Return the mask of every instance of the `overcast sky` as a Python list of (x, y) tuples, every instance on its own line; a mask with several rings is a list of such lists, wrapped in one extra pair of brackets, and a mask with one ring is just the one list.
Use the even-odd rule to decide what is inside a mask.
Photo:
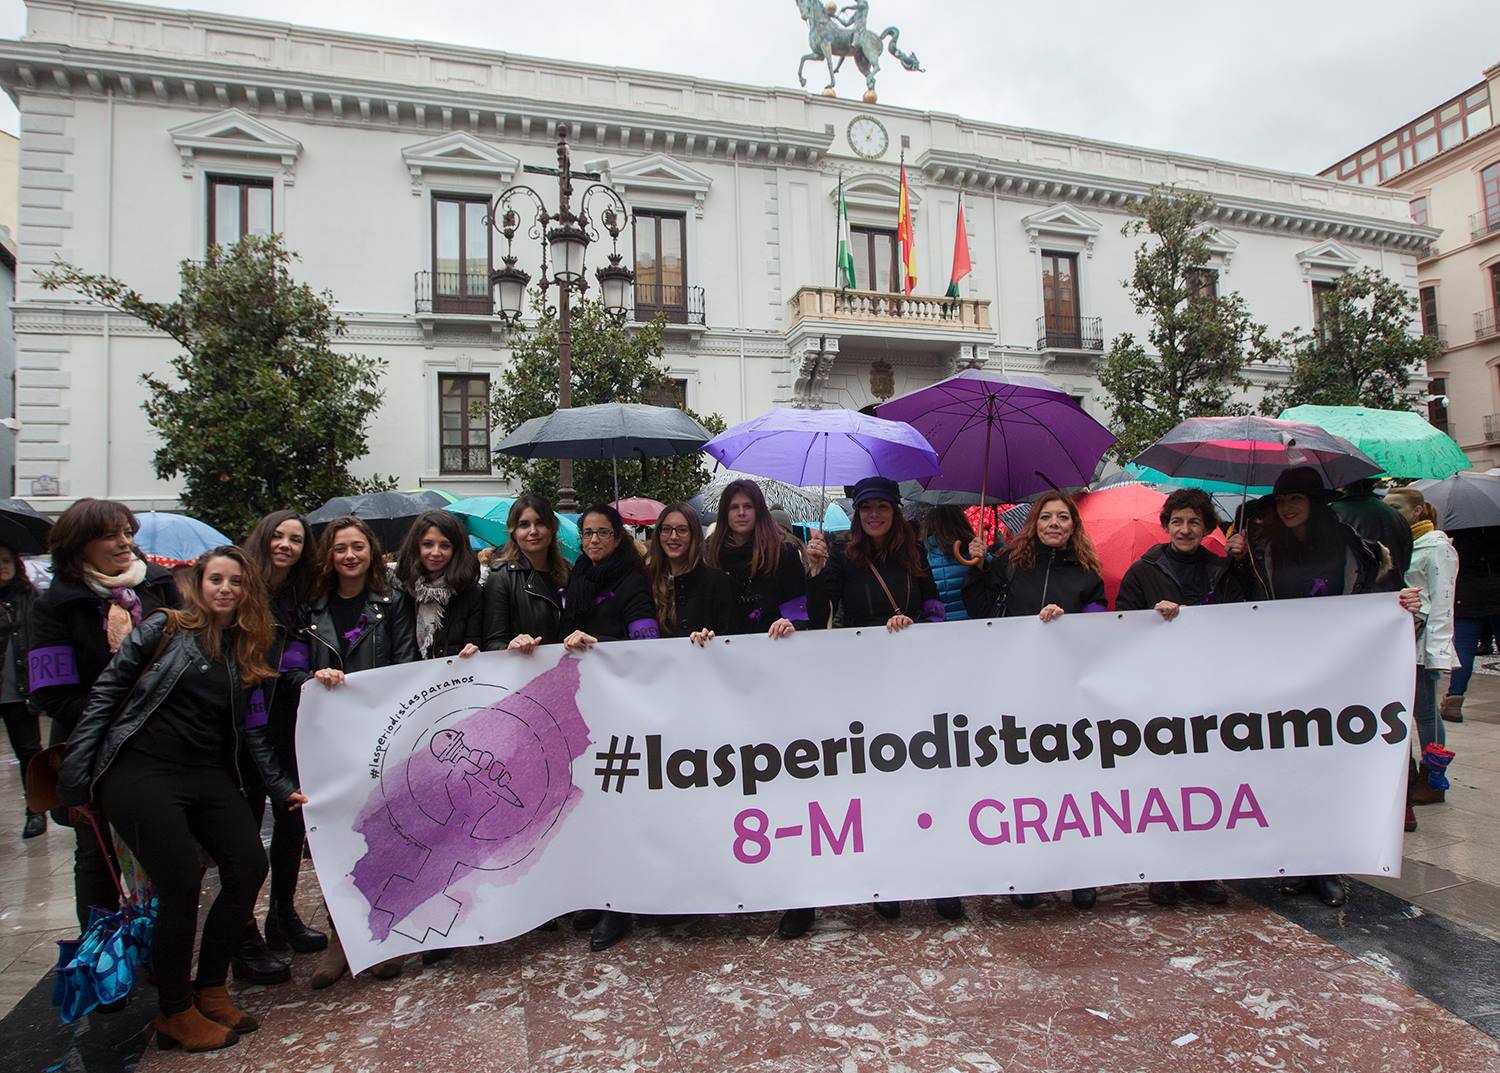
[[(1052, 0), (1037, 4), (1000, 0), (871, 0), (870, 26), (899, 25), (903, 47), (918, 54), (928, 71), (912, 75), (886, 56), (879, 84), (881, 102), (1284, 169), (1315, 172), (1480, 80), (1483, 69), (1500, 61), (1500, 3), (1495, 0)], [(316, 26), (792, 88), (807, 36), (793, 0), (575, 0), (571, 4), (525, 0), (431, 0), (399, 5), (361, 0), (161, 0), (157, 6), (220, 11)], [(0, 37), (24, 34), (24, 8), (20, 0), (0, 0)], [(840, 76), (840, 96), (855, 98), (862, 88), (851, 63)], [(0, 128), (15, 133), (18, 115), (5, 98)], [(822, 88), (814, 64), (808, 64), (810, 90)]]

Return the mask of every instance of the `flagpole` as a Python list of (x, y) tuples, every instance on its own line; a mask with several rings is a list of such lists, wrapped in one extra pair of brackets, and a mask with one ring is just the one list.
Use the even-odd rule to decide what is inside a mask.
[(842, 166), (838, 173), (838, 197), (839, 215), (836, 220), (835, 237), (835, 277), (837, 290), (844, 290), (844, 279), (842, 259), (843, 227), (843, 217)]

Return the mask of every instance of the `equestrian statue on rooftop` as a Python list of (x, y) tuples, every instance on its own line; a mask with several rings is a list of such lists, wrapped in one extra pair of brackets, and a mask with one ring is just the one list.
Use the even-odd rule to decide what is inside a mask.
[(865, 76), (867, 87), (862, 99), (867, 103), (876, 103), (875, 85), (883, 45), (908, 71), (924, 71), (915, 53), (905, 53), (898, 48), (900, 30), (892, 25), (877, 35), (867, 28), (869, 0), (857, 0), (842, 9), (830, 0), (795, 0), (802, 19), (808, 23), (810, 51), (802, 57), (798, 72), (799, 83), (805, 87), (807, 80), (803, 72), (808, 60), (826, 62), (829, 73), (829, 82), (822, 92), (827, 96), (835, 95), (836, 76), (846, 58), (853, 57), (860, 72)]

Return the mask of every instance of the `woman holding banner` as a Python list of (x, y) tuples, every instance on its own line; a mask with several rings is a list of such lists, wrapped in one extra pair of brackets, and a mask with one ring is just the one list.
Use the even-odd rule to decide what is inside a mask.
[(738, 624), (737, 585), (729, 575), (706, 564), (704, 560), (705, 539), (700, 518), (691, 505), (675, 501), (663, 508), (649, 543), (647, 573), (661, 637), (688, 637), (701, 646), (721, 633), (732, 633)]
[[(1247, 530), (1233, 534), (1225, 547), (1252, 599), (1288, 599), (1398, 591), (1401, 581), (1384, 546), (1362, 538), (1340, 520), (1328, 504), (1337, 494), (1325, 487), (1317, 471), (1309, 467), (1294, 467), (1279, 474), (1270, 494), (1252, 503), (1246, 513)], [(1310, 891), (1331, 908), (1344, 905), (1348, 894), (1341, 876), (1321, 875), (1309, 877), (1286, 877), (1280, 891), (1286, 897)], [(1418, 589), (1401, 590), (1401, 605), (1413, 614), (1421, 607)]]
[[(944, 622), (946, 613), (916, 534), (901, 512), (899, 488), (895, 481), (876, 476), (862, 479), (853, 488), (854, 523), (846, 543), (831, 550), (820, 534), (807, 544), (810, 619), (819, 629), (837, 613), (844, 628), (884, 628), (895, 634), (917, 622)], [(786, 939), (803, 935), (814, 920), (813, 908), (788, 910), (777, 931)], [(963, 911), (959, 898), (938, 898), (932, 904), (944, 919), (957, 919)], [(900, 915), (900, 902), (876, 902), (876, 911), (891, 920)]]
[(807, 583), (798, 549), (773, 519), (760, 487), (749, 479), (730, 481), (719, 498), (717, 524), (705, 550), (707, 564), (728, 574), (737, 584), (740, 613), (734, 634), (765, 632), (773, 638), (784, 638), (807, 625)]
[[(272, 799), (295, 810), (307, 801), (275, 760), (267, 735), (261, 684), (275, 675), (265, 658), (273, 642), (271, 615), (259, 575), (240, 548), (222, 545), (195, 562), (185, 610), (153, 614), (127, 635), (90, 693), (59, 774), (59, 795), (72, 806), (100, 799), (112, 825), (149, 874), (157, 892), (157, 915), (152, 934), (151, 961), (160, 1007), (155, 1023), (159, 1047), (204, 1051), (230, 1046), (259, 1025), (233, 1003), (226, 987), (231, 957), (240, 941), (268, 866), (256, 824), (246, 804), (241, 731)], [(216, 863), (220, 889), (204, 921), (195, 980), (191, 970), (205, 853)]]
[[(564, 601), (563, 627), (565, 647), (572, 652), (585, 652), (601, 641), (656, 638), (661, 634), (640, 554), (616, 508), (601, 504), (589, 507), (579, 519), (583, 553), (573, 566)], [(634, 923), (631, 914), (607, 910), (601, 911), (593, 928), (590, 945), (594, 951), (607, 950), (627, 934)]]
[(421, 514), (410, 527), (398, 554), (395, 576), (397, 586), (409, 598), (406, 602), (419, 658), (430, 659), (466, 656), (478, 652), (482, 636), (482, 596), (479, 584), (479, 564), (460, 520), (448, 511), (436, 510)]
[(507, 515), (508, 538), (483, 585), (483, 649), (531, 652), (540, 644), (559, 643), (562, 639), (563, 595), (569, 580), (569, 566), (558, 541), (558, 520), (549, 500), (530, 492), (517, 497)]
[[(1059, 489), (1039, 495), (1023, 527), (1008, 543), (985, 550), (977, 537), (970, 549), (973, 556), (986, 555), (985, 565), (971, 574), (964, 586), (964, 599), (971, 618), (1016, 617), (1038, 616), (1045, 624), (1070, 613), (1084, 613), (1108, 610), (1099, 557), (1083, 526), (1075, 501)], [(1073, 889), (1072, 902), (1078, 908), (1092, 908), (1098, 898), (1096, 887)], [(1013, 894), (1010, 899), (1018, 906), (1031, 907), (1037, 902), (1035, 893)]]
[[(345, 674), (414, 661), (418, 658), (411, 615), (405, 594), (391, 589), (379, 540), (366, 522), (348, 515), (328, 524), (319, 543), (318, 556), (322, 571), (319, 587), (310, 605), (305, 633), (308, 644), (311, 675), (329, 689), (343, 685)], [(312, 988), (325, 988), (340, 979), (349, 967), (336, 932), (331, 928), (330, 943), (311, 980)], [(392, 959), (372, 968), (372, 974), (384, 980), (400, 974), (400, 959)]]
[[(301, 687), (309, 675), (308, 643), (302, 635), (306, 625), (306, 606), (318, 581), (318, 569), (307, 519), (292, 510), (278, 510), (262, 518), (246, 540), (245, 554), (267, 589), (274, 635), (267, 662), (279, 673), (263, 685), (270, 741), (280, 767), (296, 782), (295, 727)], [(265, 928), (265, 943), (272, 949), (311, 953), (327, 948), (327, 935), (306, 926), (296, 911), (294, 898), (303, 857), (305, 829), (302, 811), (272, 802), (273, 830), (270, 851), (270, 896)], [(265, 794), (256, 795), (251, 802), (257, 819), (264, 814)]]

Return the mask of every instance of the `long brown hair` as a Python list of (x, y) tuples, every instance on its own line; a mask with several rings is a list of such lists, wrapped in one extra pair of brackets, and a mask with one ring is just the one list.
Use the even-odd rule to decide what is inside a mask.
[(1005, 547), (1008, 561), (1018, 567), (1029, 568), (1036, 564), (1037, 518), (1049, 502), (1061, 502), (1071, 515), (1073, 522), (1073, 530), (1069, 539), (1069, 547), (1074, 556), (1084, 568), (1096, 574), (1102, 574), (1101, 562), (1091, 540), (1086, 534), (1076, 501), (1064, 492), (1053, 489), (1036, 498), (1024, 525)]
[(270, 544), (277, 529), (287, 521), (296, 521), (302, 526), (304, 540), (302, 553), (289, 570), (279, 592), (270, 592), (272, 598), (283, 593), (296, 605), (304, 604), (310, 599), (317, 585), (320, 570), (317, 558), (317, 544), (306, 518), (295, 511), (287, 509), (271, 512), (258, 522), (246, 540), (244, 550), (248, 558), (260, 574), (269, 592), (273, 568)]
[(898, 565), (914, 577), (928, 573), (928, 566), (913, 527), (906, 519), (898, 503), (892, 503), (892, 525), (881, 548), (877, 548), (873, 540), (863, 532), (859, 517), (859, 509), (855, 508), (850, 531), (844, 550), (845, 558), (851, 565), (862, 568), (875, 562)]
[(398, 553), (396, 575), (406, 592), (415, 594), (417, 583), (426, 578), (426, 570), (421, 560), (421, 544), (428, 528), (436, 528), (452, 547), (452, 554), (442, 573), (449, 588), (455, 594), (476, 585), (479, 575), (479, 564), (463, 525), (455, 515), (445, 510), (432, 510), (420, 515), (409, 528)]
[(755, 523), (752, 535), (751, 577), (774, 573), (778, 566), (786, 536), (771, 516), (761, 488), (753, 480), (737, 478), (726, 486), (719, 499), (717, 520), (714, 531), (707, 544), (706, 561), (715, 568), (721, 568), (721, 551), (730, 534), (728, 519), (729, 506), (736, 495), (743, 494), (750, 499), (755, 515)]
[(961, 543), (966, 550), (975, 537), (975, 533), (963, 509), (952, 505), (940, 505), (932, 508), (921, 519), (919, 537), (921, 541), (933, 540), (941, 551), (951, 558), (955, 543)]
[(566, 585), (571, 565), (562, 552), (559, 534), (559, 520), (550, 501), (546, 497), (533, 493), (524, 493), (516, 498), (508, 512), (506, 524), (509, 538), (499, 552), (499, 562), (523, 561), (525, 557), (515, 538), (515, 534), (525, 510), (531, 509), (535, 511), (541, 524), (550, 530), (551, 537), (547, 552), (547, 573), (557, 585)]
[(669, 559), (661, 545), (661, 527), (672, 513), (682, 515), (689, 530), (688, 570), (703, 562), (705, 541), (701, 519), (696, 510), (686, 502), (676, 501), (666, 505), (659, 515), (648, 545), (647, 574), (659, 624), (663, 629), (676, 630), (679, 620), (676, 604), (676, 592)]
[(388, 574), (383, 552), (379, 539), (366, 521), (353, 516), (343, 516), (329, 523), (324, 529), (319, 542), (317, 558), (321, 570), (318, 589), (321, 593), (330, 596), (336, 592), (338, 575), (333, 563), (333, 550), (336, 534), (345, 528), (357, 528), (365, 538), (369, 549), (370, 561), (365, 580), (365, 590), (384, 596), (388, 590)]
[(235, 545), (222, 545), (202, 554), (194, 562), (184, 608), (166, 612), (174, 629), (196, 633), (205, 654), (212, 662), (221, 659), (224, 630), (218, 623), (212, 610), (203, 600), (202, 587), (208, 564), (216, 558), (227, 558), (239, 564), (242, 574), (242, 596), (231, 626), (235, 661), (243, 686), (250, 688), (276, 675), (265, 658), (273, 641), (273, 626), (266, 587), (259, 570), (244, 550)]

